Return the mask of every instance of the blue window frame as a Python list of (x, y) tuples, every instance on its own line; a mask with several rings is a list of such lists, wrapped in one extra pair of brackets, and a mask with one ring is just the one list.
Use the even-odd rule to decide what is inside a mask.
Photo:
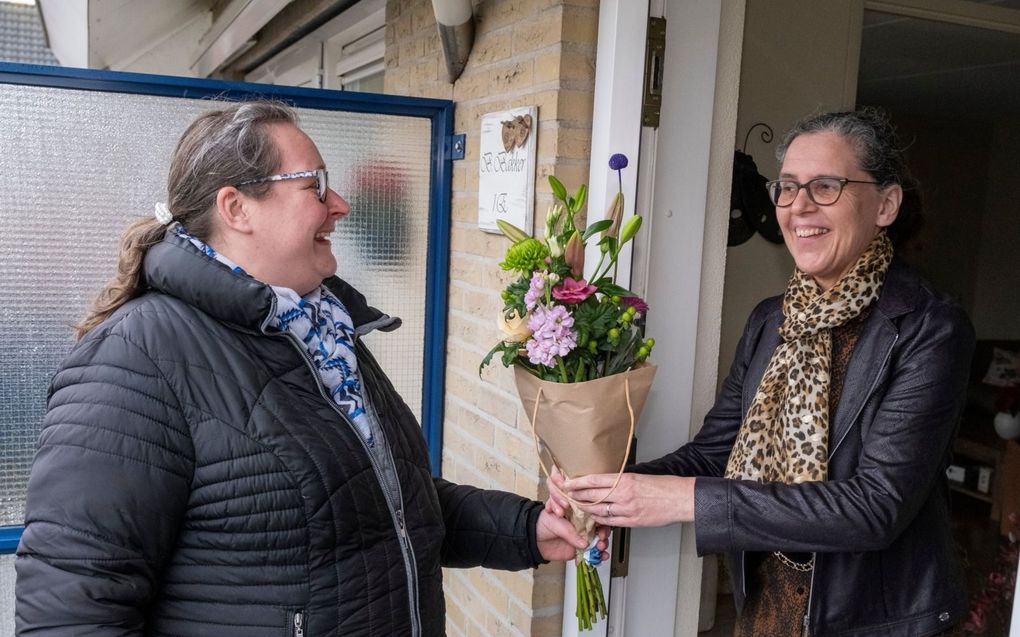
[[(431, 128), (430, 171), (428, 193), (428, 236), (426, 254), (424, 329), (424, 347), (422, 365), (421, 423), (428, 446), (433, 475), (440, 475), (443, 414), (450, 219), (450, 200), (452, 172), (453, 101), (442, 100), (176, 77), (46, 66), (0, 63), (0, 84), (148, 95), (190, 99), (215, 98), (238, 100), (257, 96), (283, 100), (299, 108), (415, 117), (428, 120)], [(14, 553), (22, 531), (22, 527), (0, 527), (0, 554)]]

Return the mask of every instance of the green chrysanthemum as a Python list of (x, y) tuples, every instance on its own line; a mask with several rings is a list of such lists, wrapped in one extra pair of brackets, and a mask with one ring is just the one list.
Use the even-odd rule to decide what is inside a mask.
[(508, 249), (505, 259), (500, 265), (503, 270), (520, 272), (526, 274), (543, 267), (545, 258), (549, 256), (549, 251), (547, 246), (539, 240), (534, 238), (529, 238), (515, 244)]

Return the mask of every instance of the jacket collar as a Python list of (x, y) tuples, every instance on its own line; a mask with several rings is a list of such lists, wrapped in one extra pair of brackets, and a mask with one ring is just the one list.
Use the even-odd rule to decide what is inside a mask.
[[(271, 287), (243, 273), (234, 272), (219, 262), (207, 257), (186, 239), (169, 232), (162, 241), (149, 249), (144, 259), (143, 272), (145, 281), (152, 289), (174, 297), (203, 311), (219, 321), (250, 331), (265, 332), (276, 311), (276, 297)], [(343, 280), (334, 276), (323, 282), (344, 304), (351, 316), (356, 330), (360, 335), (376, 329), (391, 331), (400, 326), (400, 319), (389, 316), (369, 305), (363, 295)]]

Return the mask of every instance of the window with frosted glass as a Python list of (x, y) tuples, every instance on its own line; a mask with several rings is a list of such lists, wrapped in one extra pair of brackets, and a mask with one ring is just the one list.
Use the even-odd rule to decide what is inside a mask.
[[(0, 329), (0, 527), (22, 524), (24, 492), (51, 376), (73, 344), (71, 327), (114, 271), (119, 234), (126, 223), (152, 213), (154, 202), (166, 200), (165, 180), (171, 152), (181, 132), (196, 115), (217, 105), (213, 101), (0, 84), (0, 112), (5, 113), (0, 133)], [(367, 342), (419, 419), (421, 407), (431, 136), (429, 119), (297, 108), (303, 128), (318, 145), (330, 171), (331, 186), (350, 202), (353, 213), (339, 225), (333, 241), (341, 276), (362, 291), (372, 305), (403, 320), (403, 326), (393, 333), (369, 335)]]

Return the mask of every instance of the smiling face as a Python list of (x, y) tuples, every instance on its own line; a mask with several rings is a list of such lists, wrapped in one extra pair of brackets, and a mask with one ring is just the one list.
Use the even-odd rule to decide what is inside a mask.
[[(777, 217), (787, 246), (799, 270), (812, 277), (822, 289), (829, 289), (850, 269), (882, 227), (888, 226), (895, 220), (902, 194), (901, 186), (891, 185), (884, 188), (876, 185), (848, 183), (836, 203), (826, 206), (818, 206), (808, 196), (806, 189), (801, 189), (791, 206), (777, 208)], [(818, 177), (832, 177), (873, 182), (873, 177), (861, 168), (853, 146), (841, 136), (832, 132), (818, 132), (799, 135), (789, 144), (780, 173), (780, 178), (793, 180), (801, 184)]]
[[(316, 288), (323, 279), (335, 273), (337, 265), (329, 239), (338, 221), (350, 212), (349, 205), (333, 189), (327, 189), (325, 201), (319, 201), (314, 176), (273, 182), (267, 196), (261, 199), (244, 198), (246, 208), (249, 212), (250, 228), (247, 263), (241, 264), (255, 278), (269, 284), (290, 288), (303, 295)], [(279, 174), (313, 170), (324, 167), (323, 160), (312, 140), (295, 126), (287, 123), (270, 124), (270, 135), (280, 155)]]

